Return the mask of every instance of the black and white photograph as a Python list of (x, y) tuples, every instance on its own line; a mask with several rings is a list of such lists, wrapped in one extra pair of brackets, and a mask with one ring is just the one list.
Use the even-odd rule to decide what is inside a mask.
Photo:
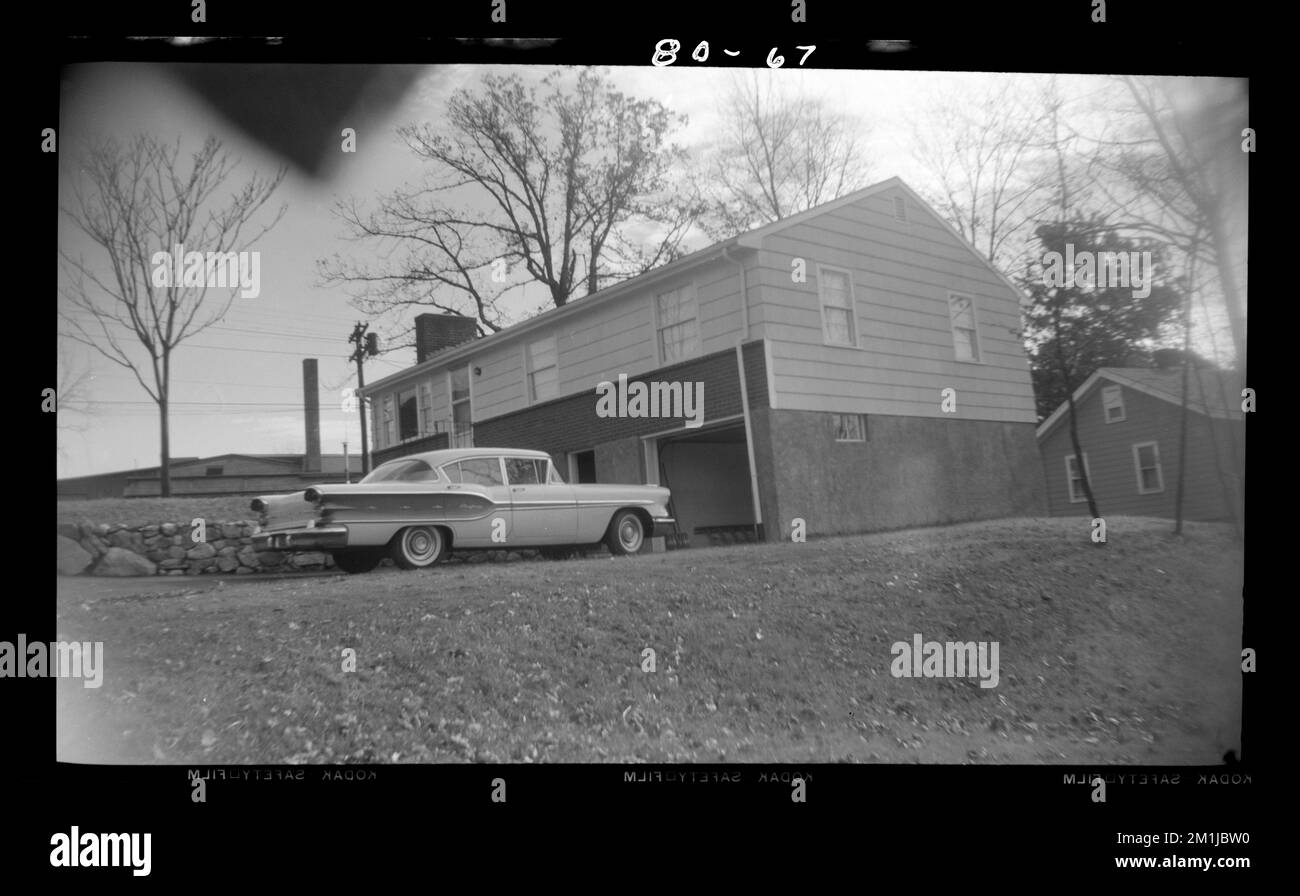
[(817, 68), (817, 51), (783, 44), (784, 64), (702, 65), (727, 44), (662, 40), (642, 65), (100, 61), (63, 68), (56, 129), (58, 177), (58, 380), (43, 398), (57, 414), (57, 640), (2, 645), (3, 674), (57, 677), (57, 761), (95, 766), (495, 764), (1207, 766), (1241, 756), (1243, 678), (1255, 661), (1242, 644), (1246, 424), (1256, 400), (1246, 376), (1248, 167), (1255, 148), (1244, 78)]

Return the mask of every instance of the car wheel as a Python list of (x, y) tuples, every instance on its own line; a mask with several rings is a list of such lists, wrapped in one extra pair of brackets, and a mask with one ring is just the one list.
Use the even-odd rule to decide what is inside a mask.
[(383, 557), (383, 549), (352, 549), (332, 552), (334, 564), (338, 569), (348, 574), (358, 574), (371, 571), (380, 563)]
[(611, 553), (615, 555), (628, 555), (637, 553), (644, 544), (645, 534), (644, 524), (636, 511), (624, 510), (616, 513), (611, 522), (606, 541)]
[(431, 567), (444, 559), (446, 542), (443, 533), (437, 528), (426, 526), (416, 526), (403, 529), (396, 537), (392, 546), (392, 558), (397, 565), (404, 569), (417, 569)]

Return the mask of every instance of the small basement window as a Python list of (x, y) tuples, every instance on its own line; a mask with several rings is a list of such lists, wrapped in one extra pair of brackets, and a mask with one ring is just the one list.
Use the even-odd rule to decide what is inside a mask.
[(866, 424), (864, 415), (858, 414), (833, 414), (837, 442), (866, 442)]

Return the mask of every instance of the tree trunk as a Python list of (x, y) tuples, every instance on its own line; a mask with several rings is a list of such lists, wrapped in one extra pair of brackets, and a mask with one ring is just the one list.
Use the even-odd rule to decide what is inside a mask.
[(168, 396), (163, 392), (158, 403), (160, 415), (160, 497), (171, 497), (171, 485), (169, 463), (169, 405)]
[(1092, 520), (1099, 519), (1101, 515), (1093, 494), (1086, 464), (1079, 440), (1077, 429), (1076, 410), (1072, 390), (1067, 392), (1069, 429), (1071, 441)]

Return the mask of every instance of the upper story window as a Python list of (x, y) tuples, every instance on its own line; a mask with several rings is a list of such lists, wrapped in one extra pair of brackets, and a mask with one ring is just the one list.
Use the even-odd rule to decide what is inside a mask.
[(426, 435), (434, 431), (432, 416), (432, 390), (430, 381), (426, 380), (419, 383), (419, 417), (420, 433)]
[(697, 304), (693, 283), (656, 296), (657, 334), (661, 363), (666, 364), (696, 356), (700, 352)]
[(857, 347), (856, 325), (851, 274), (847, 271), (833, 268), (819, 267), (818, 280), (825, 344)]
[(558, 395), (558, 376), (556, 339), (552, 336), (530, 343), (527, 348), (527, 378), (528, 398), (530, 403), (548, 400)]
[(472, 447), (472, 407), (469, 369), (468, 365), (462, 365), (449, 371), (449, 390), (451, 395), (452, 417), (451, 447)]
[(223, 466), (207, 466), (205, 473), (206, 476), (223, 476)]
[(382, 438), (385, 447), (396, 444), (398, 439), (397, 420), (395, 414), (395, 396), (391, 393), (383, 397), (382, 406), (381, 430)]
[(1105, 422), (1108, 424), (1116, 422), (1122, 422), (1127, 418), (1123, 398), (1122, 386), (1114, 385), (1102, 388), (1102, 398)]
[(403, 441), (417, 437), (419, 433), (419, 418), (417, 400), (417, 390), (414, 385), (399, 392), (397, 400), (398, 406), (399, 439)]
[(974, 302), (973, 297), (951, 294), (949, 298), (950, 319), (953, 337), (955, 357), (959, 361), (980, 362), (981, 358)]

